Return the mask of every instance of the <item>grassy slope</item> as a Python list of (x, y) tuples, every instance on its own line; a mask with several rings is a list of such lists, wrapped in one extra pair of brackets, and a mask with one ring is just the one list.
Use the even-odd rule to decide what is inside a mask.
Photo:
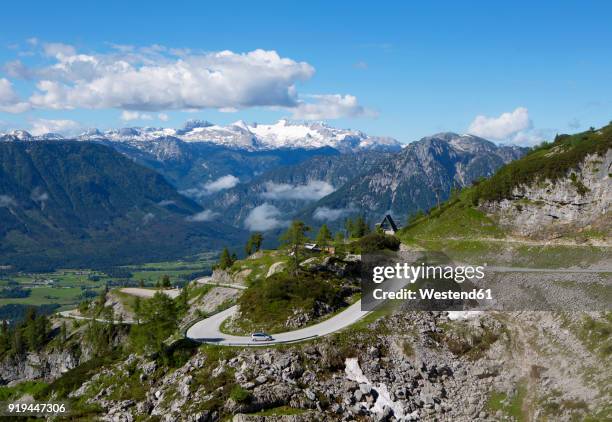
[(564, 135), (557, 137), (554, 143), (544, 144), (523, 158), (506, 165), (490, 178), (465, 189), (441, 205), (439, 209), (434, 209), (400, 231), (399, 236), (404, 243), (431, 250), (443, 251), (456, 260), (482, 259), (491, 264), (506, 264), (510, 262), (515, 266), (549, 267), (563, 267), (591, 261), (596, 262), (608, 256), (609, 251), (604, 248), (581, 246), (524, 244), (512, 242), (502, 228), (475, 206), (481, 201), (507, 197), (515, 186), (541, 182), (545, 179), (553, 180), (569, 173), (590, 153), (600, 154), (612, 147), (612, 124), (597, 131), (590, 131), (574, 135)]

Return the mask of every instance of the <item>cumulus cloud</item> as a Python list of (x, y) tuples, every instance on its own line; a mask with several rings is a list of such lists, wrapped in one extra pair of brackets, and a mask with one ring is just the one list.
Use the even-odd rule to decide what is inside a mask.
[[(189, 111), (207, 109), (216, 109), (223, 112), (232, 112), (251, 107), (265, 107), (287, 109), (296, 119), (321, 120), (349, 117), (376, 116), (374, 112), (360, 105), (355, 96), (346, 94), (324, 94), (299, 97), (296, 85), (311, 78), (316, 70), (308, 63), (281, 56), (275, 51), (259, 49), (242, 53), (230, 51), (202, 52), (185, 49), (174, 49), (158, 45), (143, 47), (112, 45), (109, 52), (83, 52), (68, 44), (36, 41), (28, 52), (44, 56), (44, 65), (32, 66), (19, 60), (10, 61), (3, 66), (7, 76), (33, 81), (35, 87), (26, 102), (12, 96), (9, 104), (0, 103), (0, 107), (16, 113), (32, 108), (51, 109), (97, 109), (112, 108), (132, 112), (123, 116), (125, 121), (154, 118), (152, 114), (134, 114), (138, 112), (156, 112), (159, 120), (166, 121), (169, 117), (161, 111), (172, 110)], [(358, 62), (357, 67), (366, 68), (368, 63)]]
[(0, 208), (5, 207), (13, 207), (17, 205), (17, 204), (14, 198), (10, 196), (6, 195), (0, 195)]
[(203, 185), (206, 192), (210, 194), (215, 193), (219, 191), (232, 188), (239, 183), (239, 178), (229, 174), (207, 183)]
[(313, 218), (317, 220), (324, 221), (334, 221), (346, 216), (355, 211), (355, 208), (351, 207), (347, 208), (341, 208), (335, 209), (327, 207), (319, 207), (315, 209), (313, 214)]
[(296, 82), (308, 79), (314, 74), (314, 68), (307, 63), (281, 57), (275, 51), (257, 50), (245, 53), (225, 51), (185, 55), (174, 55), (178, 52), (160, 46), (134, 51), (126, 50), (111, 54), (79, 54), (73, 47), (60, 44), (45, 44), (44, 53), (55, 59), (55, 64), (33, 71), (38, 79), (37, 90), (29, 99), (35, 107), (57, 109), (88, 108), (115, 108), (135, 111), (190, 110), (209, 108), (242, 108), (256, 106), (272, 106), (291, 107), (297, 104)]
[(523, 146), (531, 146), (539, 144), (544, 141), (551, 140), (554, 138), (556, 131), (549, 129), (529, 129), (531, 130), (521, 131), (517, 133), (509, 139), (509, 142), (515, 144)]
[(194, 222), (203, 222), (210, 221), (219, 216), (219, 214), (211, 210), (207, 209), (208, 210), (205, 210), (190, 216), (186, 218), (187, 221)]
[(266, 182), (264, 191), (261, 196), (267, 199), (278, 200), (303, 200), (308, 201), (317, 200), (334, 192), (334, 187), (330, 184), (324, 181), (318, 181), (314, 180), (305, 185), (278, 184), (273, 182)]
[(45, 55), (50, 57), (54, 57), (60, 59), (67, 57), (71, 57), (76, 55), (76, 49), (72, 46), (67, 44), (61, 43), (43, 43), (43, 50)]
[(472, 122), (469, 127), (468, 132), (475, 135), (494, 140), (506, 140), (520, 132), (532, 128), (532, 123), (529, 117), (528, 109), (523, 107), (517, 107), (514, 111), (503, 113), (497, 117), (489, 117), (482, 115), (477, 116)]
[(359, 103), (357, 97), (350, 95), (333, 94), (329, 95), (315, 95), (309, 96), (315, 102), (308, 102), (300, 101), (292, 112), (293, 119), (312, 120), (318, 120), (335, 119), (347, 117), (375, 117), (376, 113), (363, 107)]
[(48, 119), (36, 119), (31, 122), (31, 126), (30, 131), (33, 135), (40, 135), (52, 132), (64, 134), (72, 132), (81, 127), (76, 121), (70, 120), (58, 119), (60, 120)]
[(274, 206), (268, 203), (265, 203), (256, 207), (249, 213), (244, 222), (245, 228), (251, 231), (265, 231), (288, 226), (289, 222), (280, 218), (281, 212)]
[(0, 78), (0, 111), (10, 113), (21, 113), (30, 109), (29, 103), (22, 101), (14, 90), (12, 83), (8, 79), (4, 78)]
[(120, 119), (124, 121), (141, 120), (151, 120), (154, 118), (150, 115), (145, 113), (141, 113), (134, 111), (130, 111), (126, 110), (121, 113)]

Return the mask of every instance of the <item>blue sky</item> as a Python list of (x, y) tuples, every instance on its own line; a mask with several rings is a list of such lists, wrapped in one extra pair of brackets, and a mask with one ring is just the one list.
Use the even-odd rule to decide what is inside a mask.
[(534, 143), (560, 132), (573, 132), (612, 121), (612, 2), (587, 2), (403, 2), (380, 4), (361, 2), (235, 2), (230, 5), (219, 2), (105, 2), (98, 7), (80, 2), (42, 2), (34, 7), (26, 2), (11, 2), (3, 6), (3, 28), (0, 34), (0, 130), (23, 128), (40, 132), (49, 129), (69, 132), (88, 127), (110, 127), (146, 125), (178, 127), (187, 119), (198, 118), (225, 124), (241, 119), (269, 123), (283, 117), (327, 120), (334, 126), (356, 128), (371, 134), (392, 136), (405, 143), (439, 131), (472, 132), (500, 142)]

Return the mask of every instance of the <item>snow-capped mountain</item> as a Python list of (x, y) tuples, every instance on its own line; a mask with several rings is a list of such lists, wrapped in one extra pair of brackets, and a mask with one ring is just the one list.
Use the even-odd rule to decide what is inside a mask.
[[(103, 132), (97, 129), (89, 129), (76, 138), (80, 140), (97, 141), (104, 140), (122, 142), (145, 142), (168, 137), (176, 138), (186, 142), (204, 142), (232, 148), (249, 150), (294, 149), (313, 149), (330, 147), (346, 153), (366, 150), (397, 151), (401, 150), (401, 144), (393, 138), (370, 136), (357, 130), (335, 128), (323, 123), (304, 123), (281, 120), (274, 124), (248, 124), (241, 120), (226, 126), (216, 125), (206, 121), (193, 120), (187, 122), (182, 129), (169, 128), (135, 127), (108, 130)], [(58, 134), (49, 134), (33, 136), (23, 130), (6, 135), (23, 140), (58, 139)]]

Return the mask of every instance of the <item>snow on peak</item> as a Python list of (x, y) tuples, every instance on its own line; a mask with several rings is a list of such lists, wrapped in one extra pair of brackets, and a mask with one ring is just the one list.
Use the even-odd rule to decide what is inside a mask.
[(310, 149), (326, 147), (332, 147), (344, 152), (373, 149), (391, 151), (397, 151), (401, 149), (401, 144), (394, 139), (381, 137), (371, 137), (360, 131), (348, 129), (340, 129), (334, 128), (322, 122), (295, 122), (283, 119), (273, 124), (248, 124), (243, 119), (226, 126), (216, 125), (206, 121), (192, 120), (186, 122), (183, 128), (177, 130), (169, 128), (136, 127), (107, 130), (103, 133), (97, 130), (90, 130), (80, 135), (77, 139), (85, 140), (104, 139), (121, 142), (128, 142), (149, 141), (169, 136), (174, 137), (186, 142), (206, 142), (234, 148), (253, 150), (262, 150), (282, 148), (301, 148)]

